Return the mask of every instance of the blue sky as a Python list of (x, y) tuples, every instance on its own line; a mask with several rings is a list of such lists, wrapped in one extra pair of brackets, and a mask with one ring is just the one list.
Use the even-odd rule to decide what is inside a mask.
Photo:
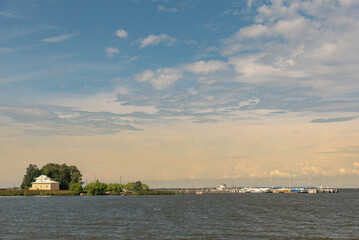
[[(294, 146), (300, 146), (326, 132), (333, 143), (326, 147), (318, 140), (307, 145), (313, 148), (304, 156), (309, 162), (298, 157), (288, 160), (288, 155), (276, 158), (277, 151), (262, 152), (262, 156), (250, 151), (243, 155), (235, 145), (226, 145), (227, 153), (210, 155), (205, 151), (221, 133), (213, 132), (196, 149), (202, 153), (180, 155), (199, 165), (186, 164), (187, 168), (198, 168), (198, 172), (185, 174), (175, 172), (179, 161), (172, 145), (158, 155), (173, 163), (159, 173), (143, 176), (147, 180), (160, 179), (227, 178), (232, 177), (305, 176), (309, 173), (330, 176), (347, 175), (353, 177), (359, 173), (357, 157), (356, 144), (359, 103), (358, 65), (359, 39), (358, 2), (349, 0), (257, 1), (140, 1), (50, 1), (4, 1), (0, 3), (0, 134), (5, 149), (15, 148), (9, 142), (19, 142), (18, 148), (26, 147), (30, 141), (39, 141), (31, 151), (41, 152), (37, 165), (45, 164), (50, 155), (44, 149), (55, 145), (47, 145), (52, 138), (63, 137), (60, 141), (72, 141), (76, 137), (83, 138), (84, 144), (77, 149), (87, 149), (86, 141), (98, 137), (135, 136), (132, 143), (145, 141), (156, 129), (166, 135), (174, 128), (178, 129), (167, 140), (188, 131), (182, 140), (187, 143), (202, 137), (199, 129), (219, 128), (226, 133), (228, 128), (241, 132), (241, 128), (252, 129), (254, 134), (263, 127), (276, 130), (268, 135), (275, 139), (291, 139), (291, 133), (311, 130), (310, 134), (293, 142), (291, 156), (298, 155)], [(1, 162), (11, 159), (20, 164), (9, 167), (19, 175), (30, 160), (23, 156), (3, 153)], [(80, 164), (91, 176), (91, 161), (82, 163), (70, 154), (55, 159), (60, 163), (70, 159), (75, 164)], [(205, 161), (215, 158), (232, 159), (230, 163), (223, 161), (224, 168), (217, 175), (208, 173), (219, 167)], [(128, 161), (140, 161), (135, 152), (118, 152), (114, 149), (100, 150), (130, 156)], [(107, 175), (108, 169), (101, 176), (108, 181), (116, 180), (117, 173)], [(248, 148), (269, 144), (254, 138)], [(316, 155), (338, 151), (342, 154), (336, 158)], [(123, 162), (109, 156), (107, 161), (123, 166)], [(160, 146), (166, 139), (151, 139)], [(229, 133), (228, 144), (237, 137)], [(242, 138), (251, 138), (251, 132), (246, 133)], [(128, 178), (138, 178), (135, 173), (130, 173)], [(264, 159), (269, 153), (271, 161)], [(156, 160), (149, 160), (155, 166)]]

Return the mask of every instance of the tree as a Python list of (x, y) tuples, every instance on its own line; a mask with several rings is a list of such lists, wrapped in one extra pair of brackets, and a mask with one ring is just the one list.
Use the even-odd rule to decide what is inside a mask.
[(146, 184), (142, 184), (142, 189), (146, 191), (148, 191), (149, 190), (149, 186)]
[(129, 183), (125, 184), (124, 188), (128, 191), (134, 191), (134, 187), (135, 183), (133, 182), (127, 182)]
[(104, 195), (106, 191), (107, 187), (107, 184), (105, 183), (101, 183), (97, 180), (96, 182), (90, 183), (86, 185), (85, 189), (87, 190), (87, 194), (90, 195)]
[(75, 183), (71, 183), (70, 186), (70, 187), (69, 189), (77, 194), (80, 194), (83, 190), (82, 184), (79, 182)]
[(115, 183), (111, 183), (107, 185), (107, 191), (111, 192), (111, 194), (116, 195), (120, 194), (123, 190), (122, 187), (123, 189), (123, 185), (121, 184)]
[(30, 164), (29, 163), (29, 167), (26, 170), (26, 174), (24, 176), (21, 186), (22, 189), (29, 189), (27, 188), (31, 187), (33, 181), (34, 183), (35, 179), (35, 178), (41, 175), (41, 172), (36, 165)]
[(82, 175), (81, 173), (76, 166), (67, 166), (66, 164), (58, 165), (60, 164), (49, 163), (42, 167), (41, 170), (42, 174), (46, 175), (54, 180), (59, 182), (60, 188), (62, 190), (68, 190), (70, 186), (70, 184), (77, 183), (81, 183)]
[(128, 182), (125, 186), (124, 184), (124, 188), (128, 191), (137, 191), (146, 190), (146, 192), (149, 188), (148, 185), (144, 184), (141, 183), (141, 181), (138, 181), (134, 182)]
[(134, 190), (137, 191), (142, 190), (143, 189), (141, 181), (136, 181), (134, 184)]

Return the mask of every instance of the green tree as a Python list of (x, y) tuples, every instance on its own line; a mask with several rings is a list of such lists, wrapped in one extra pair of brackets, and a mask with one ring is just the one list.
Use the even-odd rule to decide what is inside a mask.
[(79, 182), (75, 183), (71, 183), (70, 186), (70, 187), (69, 189), (77, 194), (80, 194), (83, 190), (82, 184)]
[(149, 190), (149, 186), (146, 184), (142, 184), (142, 189), (146, 191), (148, 191)]
[(129, 182), (123, 186), (125, 187), (124, 188), (128, 191), (135, 191), (134, 187), (135, 183), (133, 182)]
[(70, 186), (70, 184), (77, 183), (81, 183), (82, 175), (81, 173), (76, 166), (67, 166), (66, 164), (58, 165), (60, 164), (50, 163), (45, 165), (41, 168), (41, 170), (42, 174), (46, 175), (54, 180), (59, 182), (60, 188), (62, 190), (68, 190)]
[(103, 183), (101, 183), (97, 180), (96, 182), (90, 183), (86, 185), (85, 189), (87, 190), (87, 194), (90, 195), (104, 195), (106, 191), (107, 187), (107, 184)]
[(26, 174), (24, 176), (21, 186), (22, 189), (29, 189), (27, 188), (31, 187), (33, 181), (34, 183), (35, 179), (35, 178), (41, 175), (41, 172), (36, 165), (30, 164), (29, 163), (29, 167), (26, 170)]
[(143, 187), (141, 181), (137, 181), (134, 183), (134, 187), (133, 187), (135, 191), (138, 191), (143, 189)]
[(149, 189), (148, 185), (144, 184), (141, 183), (141, 181), (137, 181), (135, 182), (128, 182), (128, 183), (124, 185), (124, 189), (126, 189), (128, 191), (139, 191), (143, 190), (147, 191)]
[(122, 187), (123, 189), (123, 185), (116, 183), (111, 183), (107, 185), (107, 191), (111, 192), (111, 194), (116, 195), (120, 194), (123, 190)]

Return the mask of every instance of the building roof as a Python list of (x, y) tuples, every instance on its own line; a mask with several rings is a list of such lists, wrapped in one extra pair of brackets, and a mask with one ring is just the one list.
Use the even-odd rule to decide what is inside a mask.
[(50, 178), (45, 175), (39, 175), (41, 176), (37, 177), (35, 182), (32, 183), (59, 183), (59, 182), (51, 180), (51, 178)]

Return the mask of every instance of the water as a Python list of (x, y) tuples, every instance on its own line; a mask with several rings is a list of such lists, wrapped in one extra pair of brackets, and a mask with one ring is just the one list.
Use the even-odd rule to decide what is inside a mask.
[(90, 196), (36, 197), (0, 197), (0, 239), (359, 239), (359, 192), (352, 191), (335, 194), (221, 194), (199, 195), (157, 196)]

